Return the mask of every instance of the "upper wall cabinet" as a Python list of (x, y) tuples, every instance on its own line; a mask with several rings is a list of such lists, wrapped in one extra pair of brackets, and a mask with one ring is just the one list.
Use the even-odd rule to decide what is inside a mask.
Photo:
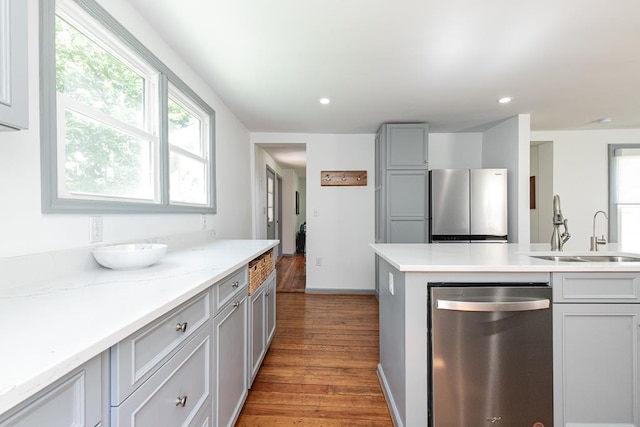
[(386, 124), (382, 126), (381, 131), (386, 143), (386, 169), (428, 169), (428, 125), (425, 123), (416, 123), (414, 124)]
[(27, 44), (27, 0), (0, 0), (0, 130), (23, 129), (28, 128), (28, 107)]

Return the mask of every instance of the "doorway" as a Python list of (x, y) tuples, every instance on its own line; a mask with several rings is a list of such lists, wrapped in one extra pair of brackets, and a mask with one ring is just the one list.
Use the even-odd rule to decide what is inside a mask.
[(272, 240), (276, 238), (276, 226), (275, 228), (276, 220), (275, 216), (276, 210), (276, 199), (275, 201), (276, 193), (275, 173), (268, 165), (266, 168), (266, 206), (267, 210), (266, 223), (266, 238)]

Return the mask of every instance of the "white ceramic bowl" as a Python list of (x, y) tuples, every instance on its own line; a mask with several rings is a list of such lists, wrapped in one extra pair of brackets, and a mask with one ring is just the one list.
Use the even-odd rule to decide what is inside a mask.
[(167, 252), (167, 244), (150, 244), (144, 243), (142, 244), (131, 244), (104, 246), (93, 249), (92, 253), (97, 262), (103, 266), (108, 268), (120, 270), (143, 268), (154, 264)]

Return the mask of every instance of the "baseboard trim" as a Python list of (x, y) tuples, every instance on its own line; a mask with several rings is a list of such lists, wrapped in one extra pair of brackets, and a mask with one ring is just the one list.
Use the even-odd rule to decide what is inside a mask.
[(378, 364), (377, 369), (377, 373), (380, 384), (391, 415), (392, 421), (395, 427), (403, 427), (398, 409), (392, 396), (390, 390), (389, 385), (387, 381), (383, 370), (381, 364)]
[(305, 293), (310, 294), (325, 294), (362, 295), (375, 295), (375, 290), (351, 289), (335, 289), (313, 288), (309, 288), (305, 288)]

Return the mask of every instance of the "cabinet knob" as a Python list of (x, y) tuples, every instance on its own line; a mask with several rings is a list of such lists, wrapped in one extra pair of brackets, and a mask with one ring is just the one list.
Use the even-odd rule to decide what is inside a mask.
[(185, 407), (187, 400), (187, 396), (185, 395), (186, 396), (179, 397), (176, 399), (175, 406), (184, 407)]
[(233, 305), (234, 309), (239, 307), (240, 303), (241, 302), (234, 302)]
[(184, 323), (180, 323), (176, 324), (175, 330), (179, 332), (186, 332), (188, 324), (188, 322), (182, 322)]
[(238, 288), (239, 284), (239, 283), (240, 282), (236, 281), (232, 283), (232, 287), (234, 288)]

